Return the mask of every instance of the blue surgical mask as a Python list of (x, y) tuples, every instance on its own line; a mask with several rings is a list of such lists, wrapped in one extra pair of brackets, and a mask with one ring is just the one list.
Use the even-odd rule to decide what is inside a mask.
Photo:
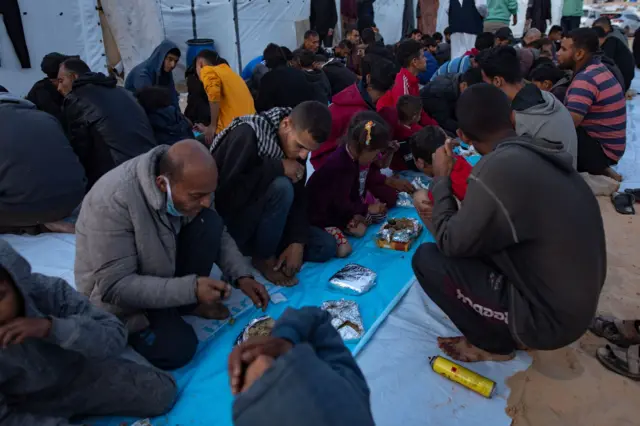
[(169, 181), (165, 176), (162, 176), (166, 183), (167, 187), (167, 194), (166, 209), (168, 214), (176, 217), (180, 217), (184, 215), (178, 211), (175, 206), (172, 197), (171, 189)]

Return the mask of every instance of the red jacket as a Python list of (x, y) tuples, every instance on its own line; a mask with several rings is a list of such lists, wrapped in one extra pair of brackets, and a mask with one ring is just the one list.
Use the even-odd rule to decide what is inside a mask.
[[(419, 83), (418, 77), (410, 73), (407, 68), (402, 68), (396, 76), (394, 85), (391, 90), (386, 93), (377, 101), (377, 109), (379, 112), (382, 108), (391, 107), (395, 109), (398, 99), (404, 95), (420, 96)], [(428, 115), (422, 110), (420, 123), (422, 126), (433, 125), (439, 125), (436, 121)]]
[[(455, 197), (462, 201), (465, 197), (468, 185), (467, 181), (472, 171), (473, 167), (464, 157), (457, 155), (454, 156), (455, 161), (450, 176), (452, 183), (452, 191)], [(433, 202), (433, 197), (430, 190), (428, 194), (430, 200)]]

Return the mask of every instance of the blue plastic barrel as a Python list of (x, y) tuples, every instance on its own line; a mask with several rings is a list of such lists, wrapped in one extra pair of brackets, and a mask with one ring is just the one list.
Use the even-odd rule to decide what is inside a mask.
[(215, 51), (215, 45), (213, 39), (203, 38), (198, 38), (194, 39), (190, 39), (185, 43), (188, 45), (187, 56), (187, 65), (190, 66), (193, 62), (193, 61), (200, 51), (205, 50), (211, 50)]

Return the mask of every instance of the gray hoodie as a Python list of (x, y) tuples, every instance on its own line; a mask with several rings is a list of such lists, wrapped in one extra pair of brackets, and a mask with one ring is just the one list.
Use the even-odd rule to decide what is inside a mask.
[(526, 84), (515, 97), (512, 102), (512, 108), (515, 118), (515, 130), (518, 135), (529, 135), (541, 139), (562, 143), (566, 151), (571, 154), (573, 167), (576, 168), (577, 158), (577, 136), (572, 117), (564, 105), (552, 93), (540, 91), (534, 84)]
[[(75, 277), (77, 288), (99, 306), (123, 319), (131, 332), (137, 332), (149, 326), (144, 313), (145, 309), (161, 309), (196, 304), (196, 275), (175, 276), (176, 262), (176, 236), (166, 210), (166, 196), (155, 183), (157, 165), (162, 154), (168, 150), (170, 146), (162, 145), (117, 167), (106, 174), (95, 184), (84, 199), (76, 228), (76, 244)], [(235, 242), (225, 229), (220, 240), (219, 266), (224, 274), (233, 283), (240, 277), (252, 275), (251, 267), (239, 251)], [(183, 216), (181, 226), (186, 225), (191, 219)]]
[[(0, 425), (44, 425), (44, 418), (21, 412), (14, 412), (8, 407), (7, 400), (38, 392), (50, 392), (63, 391), (82, 369), (82, 364), (88, 359), (104, 359), (119, 355), (125, 347), (127, 339), (126, 329), (117, 318), (93, 306), (86, 297), (78, 293), (62, 279), (32, 273), (29, 263), (6, 242), (0, 239), (0, 265), (8, 271), (24, 301), (24, 317), (49, 318), (53, 322), (49, 336), (44, 339), (27, 339), (24, 343), (0, 349)], [(48, 424), (61, 424), (56, 421)]]

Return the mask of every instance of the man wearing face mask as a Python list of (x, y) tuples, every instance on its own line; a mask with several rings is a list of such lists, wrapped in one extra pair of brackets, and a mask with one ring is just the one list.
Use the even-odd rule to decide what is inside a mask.
[(309, 227), (307, 214), (305, 161), (309, 153), (317, 149), (328, 138), (331, 127), (331, 115), (327, 106), (317, 101), (305, 101), (292, 110), (288, 108), (274, 108), (256, 115), (245, 116), (234, 119), (230, 126), (217, 135), (210, 148), (220, 171), (220, 183), (216, 196), (216, 207), (233, 237), (244, 254), (252, 257), (254, 265), (266, 279), (278, 285), (291, 286), (298, 282), (296, 275), (304, 261), (325, 262), (336, 255), (335, 240), (322, 229)]
[[(170, 147), (163, 145), (125, 163), (105, 175), (86, 196), (77, 224), (75, 275), (77, 287), (95, 304), (119, 317), (129, 329), (129, 344), (155, 366), (169, 370), (181, 367), (190, 361), (196, 350), (198, 341), (194, 331), (180, 316), (188, 314), (213, 319), (226, 319), (229, 315), (228, 309), (220, 302), (232, 292), (229, 283), (248, 295), (257, 307), (265, 309), (270, 299), (264, 286), (253, 279), (249, 265), (226, 230), (221, 218), (211, 207), (218, 180), (218, 172), (215, 162), (203, 145), (194, 140), (183, 140)], [(224, 282), (209, 277), (214, 262), (222, 269)]]

